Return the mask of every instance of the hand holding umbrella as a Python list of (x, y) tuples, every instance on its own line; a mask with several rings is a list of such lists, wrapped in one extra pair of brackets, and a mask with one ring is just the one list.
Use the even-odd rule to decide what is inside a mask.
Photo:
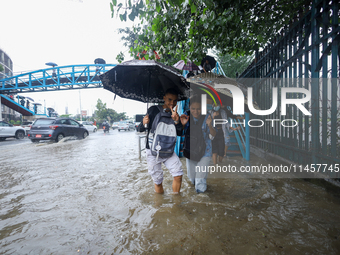
[(149, 115), (147, 114), (148, 115), (144, 116), (143, 120), (143, 124), (146, 129), (148, 128), (148, 125), (150, 121), (149, 119)]

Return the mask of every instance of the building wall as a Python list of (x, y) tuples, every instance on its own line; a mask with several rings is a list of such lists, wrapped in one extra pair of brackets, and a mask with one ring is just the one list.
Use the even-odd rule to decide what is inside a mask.
[[(0, 64), (3, 68), (5, 70), (1, 71), (0, 72), (0, 80), (5, 78), (13, 76), (13, 63), (11, 59), (5, 51), (3, 51), (0, 47)], [(1, 104), (2, 119), (6, 121), (15, 120), (20, 120), (20, 114), (12, 109), (6, 106)]]
[(4, 79), (2, 78), (13, 76), (13, 63), (11, 59), (5, 51), (3, 51), (0, 47), (0, 63), (4, 69), (4, 70), (0, 72), (0, 79)]

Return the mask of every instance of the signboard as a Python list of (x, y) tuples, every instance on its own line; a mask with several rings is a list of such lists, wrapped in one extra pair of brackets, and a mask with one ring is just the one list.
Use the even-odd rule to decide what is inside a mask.
[(87, 116), (87, 110), (81, 110), (81, 115), (83, 116)]

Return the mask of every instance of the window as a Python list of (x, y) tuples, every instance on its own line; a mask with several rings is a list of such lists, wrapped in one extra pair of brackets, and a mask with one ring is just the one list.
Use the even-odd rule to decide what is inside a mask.
[(55, 120), (51, 119), (52, 120), (46, 119), (38, 119), (34, 122), (34, 126), (41, 125), (49, 125), (53, 124)]
[(69, 120), (71, 125), (76, 126), (78, 127), (79, 125), (76, 121), (72, 120)]
[(66, 125), (70, 125), (70, 124), (69, 120), (65, 119), (61, 119), (63, 120), (59, 120), (58, 123)]

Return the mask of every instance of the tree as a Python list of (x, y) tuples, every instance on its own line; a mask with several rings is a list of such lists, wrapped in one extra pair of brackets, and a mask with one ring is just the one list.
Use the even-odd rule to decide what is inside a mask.
[(264, 45), (286, 25), (290, 23), (299, 12), (301, 16), (305, 5), (310, 6), (310, 0), (244, 0), (240, 1), (228, 0), (148, 0), (124, 1), (120, 4), (116, 0), (112, 0), (111, 7), (112, 17), (116, 14), (122, 20), (139, 18), (142, 24), (133, 29), (138, 33), (138, 39), (135, 39), (133, 47), (130, 47), (130, 52), (134, 55), (145, 51), (148, 59), (156, 51), (164, 56), (161, 61), (167, 64), (171, 64), (165, 56), (170, 54), (174, 59), (193, 60), (199, 60), (211, 49), (215, 48), (224, 54), (229, 53), (237, 55), (252, 54), (255, 50)]
[(63, 118), (66, 117), (64, 118), (68, 118), (72, 115), (70, 114), (64, 114), (59, 116)]
[(236, 78), (236, 72), (240, 75), (242, 71), (243, 71), (249, 66), (252, 61), (254, 57), (255, 56), (249, 55), (251, 56), (236, 56), (236, 57), (230, 54), (223, 54), (220, 52), (214, 51), (216, 52), (214, 52), (217, 57), (218, 61), (222, 68), (226, 76), (230, 78)]
[(107, 113), (106, 103), (103, 103), (100, 98), (99, 100), (98, 98), (96, 106), (95, 115), (99, 120), (103, 120), (106, 119)]
[(125, 112), (122, 113), (118, 113), (114, 110), (106, 107), (106, 103), (103, 103), (100, 98), (97, 100), (96, 109), (94, 115), (98, 122), (102, 122), (102, 121), (110, 119), (111, 122), (119, 121), (121, 119), (125, 120), (127, 117)]
[(3, 72), (4, 71), (4, 67), (0, 64), (0, 72)]

